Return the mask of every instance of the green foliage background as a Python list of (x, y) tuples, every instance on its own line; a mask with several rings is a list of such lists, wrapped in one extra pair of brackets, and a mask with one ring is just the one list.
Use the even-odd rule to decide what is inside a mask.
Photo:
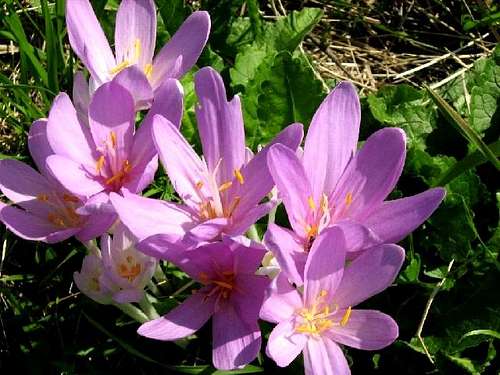
[[(498, 356), (500, 332), (500, 283), (499, 174), (470, 132), (480, 138), (498, 158), (499, 152), (500, 49), (497, 45), (493, 55), (477, 61), (464, 77), (452, 80), (437, 91), (466, 123), (467, 129), (436, 102), (428, 91), (404, 84), (387, 86), (362, 98), (362, 140), (378, 129), (389, 126), (402, 127), (408, 135), (408, 155), (403, 175), (391, 197), (409, 196), (433, 186), (446, 186), (447, 198), (431, 219), (402, 242), (408, 257), (395, 286), (364, 304), (368, 308), (379, 309), (393, 316), (400, 325), (400, 338), (393, 346), (377, 352), (346, 350), (354, 374), (385, 374), (390, 373), (497, 374), (500, 367)], [(85, 250), (75, 241), (51, 246), (21, 240), (1, 227), (2, 251), (0, 269), (0, 371), (15, 367), (22, 373), (96, 373), (123, 372), (133, 367), (135, 373), (157, 373), (222, 374), (210, 366), (210, 328), (205, 326), (195, 337), (173, 343), (161, 343), (139, 337), (135, 332), (138, 325), (112, 307), (98, 305), (78, 293), (72, 283), (72, 272), (79, 269)], [(303, 8), (275, 20), (262, 19), (256, 0), (246, 2), (248, 11), (245, 16), (238, 16), (244, 1), (206, 0), (200, 3), (212, 16), (212, 35), (197, 66), (211, 65), (222, 73), (229, 91), (242, 97), (248, 146), (255, 149), (291, 122), (300, 122), (307, 126), (318, 105), (335, 82), (324, 82), (314, 68), (314, 61), (300, 49), (301, 42), (322, 18), (321, 8)], [(69, 49), (65, 28), (63, 1), (33, 0), (34, 11), (29, 11), (17, 0), (4, 0), (0, 17), (0, 39), (15, 42), (20, 53), (10, 61), (16, 74), (0, 73), (0, 117), (17, 140), (8, 150), (0, 150), (0, 158), (16, 158), (31, 163), (26, 147), (26, 132), (33, 120), (46, 116), (52, 100), (59, 91), (71, 91), (73, 73), (79, 64)], [(158, 46), (162, 46), (192, 10), (183, 0), (158, 1), (159, 21)], [(169, 297), (190, 280), (170, 264), (164, 264), (167, 279), (159, 287), (157, 310), (166, 312), (183, 300), (190, 290)], [(199, 144), (194, 113), (193, 71), (181, 80), (186, 92), (183, 132), (193, 144)], [(279, 369), (264, 354), (246, 368), (232, 373), (303, 373), (300, 360), (287, 369)], [(111, 37), (117, 4), (114, 0), (97, 0), (92, 3), (107, 34)], [(165, 199), (177, 199), (161, 170), (154, 185), (144, 194)], [(439, 283), (441, 287), (434, 299), (421, 332), (428, 354), (415, 334), (429, 299)], [(467, 29), (493, 24), (498, 13), (493, 12), (481, 20), (464, 20)], [(262, 323), (263, 335), (268, 335), (272, 326)], [(281, 207), (276, 218), (284, 223), (285, 215)]]

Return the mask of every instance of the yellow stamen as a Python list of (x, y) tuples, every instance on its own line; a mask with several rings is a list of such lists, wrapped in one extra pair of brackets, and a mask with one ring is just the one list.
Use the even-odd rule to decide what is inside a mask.
[(324, 213), (328, 212), (329, 208), (328, 198), (324, 192), (321, 198), (320, 205), (320, 207), (322, 212)]
[(144, 68), (144, 72), (147, 78), (150, 79), (151, 79), (152, 74), (153, 70), (153, 65), (151, 64), (146, 64)]
[(231, 289), (233, 289), (233, 285), (229, 283), (224, 281), (214, 280), (211, 282), (213, 283), (224, 288)]
[(139, 59), (141, 54), (141, 42), (139, 38), (136, 38), (134, 44), (134, 55), (135, 61), (136, 63)]
[(195, 186), (197, 190), (201, 190), (204, 185), (205, 184), (201, 181), (198, 181), (195, 185)]
[(315, 225), (308, 225), (307, 227), (306, 225), (307, 237), (315, 237), (318, 233), (318, 227)]
[(341, 326), (345, 326), (348, 322), (351, 314), (351, 306), (349, 306), (341, 320), (340, 323)]
[(241, 198), (242, 197), (236, 196), (232, 202), (228, 210), (226, 217), (230, 217), (233, 213), (236, 208), (239, 205)]
[(43, 202), (47, 202), (49, 199), (48, 195), (43, 193), (37, 195), (36, 199)]
[(66, 227), (65, 221), (64, 221), (63, 217), (57, 214), (53, 213), (49, 213), (48, 216), (47, 215), (49, 221), (53, 224), (59, 227)]
[(308, 199), (308, 203), (310, 208), (314, 211), (316, 209), (316, 205), (311, 195), (310, 197), (309, 195)]
[(222, 192), (228, 189), (232, 186), (232, 183), (233, 182), (229, 181), (224, 183), (218, 188), (219, 192)]
[(111, 143), (113, 148), (116, 148), (117, 142), (117, 137), (115, 132), (113, 131), (111, 131), (110, 134)]
[(79, 201), (79, 199), (75, 196), (65, 193), (64, 192), (63, 199), (66, 202), (78, 203)]
[(124, 60), (119, 64), (117, 64), (114, 68), (110, 69), (109, 73), (113, 75), (114, 75), (120, 72), (129, 66), (130, 64), (128, 60)]
[(123, 167), (123, 171), (126, 173), (129, 173), (131, 171), (132, 167), (128, 160), (125, 160), (124, 163)]
[(240, 184), (244, 184), (244, 178), (242, 174), (241, 173), (240, 169), (235, 169), (234, 172), (234, 174), (236, 178), (239, 182)]
[(129, 267), (125, 264), (121, 263), (119, 266), (118, 272), (121, 277), (125, 278), (130, 282), (132, 282), (141, 272), (141, 265), (138, 263)]
[(326, 290), (321, 290), (319, 295), (321, 296), (319, 297), (324, 297), (328, 295), (328, 291)]
[(353, 201), (353, 197), (351, 192), (348, 192), (346, 195), (345, 200), (346, 206), (349, 206), (352, 202)]
[(105, 164), (105, 159), (104, 155), (101, 155), (96, 163), (96, 173), (100, 173)]

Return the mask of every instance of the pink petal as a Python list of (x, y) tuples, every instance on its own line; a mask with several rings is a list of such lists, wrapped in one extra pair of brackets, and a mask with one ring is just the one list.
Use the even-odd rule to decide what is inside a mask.
[(213, 313), (214, 309), (214, 298), (206, 298), (206, 295), (201, 292), (197, 292), (188, 298), (181, 304), (162, 317), (148, 322), (141, 325), (137, 332), (141, 335), (149, 338), (166, 341), (178, 340), (193, 334), (206, 323)]
[(277, 277), (273, 279), (268, 289), (266, 290), (264, 302), (260, 311), (260, 318), (270, 322), (277, 323), (289, 319), (294, 315), (296, 311), (302, 307), (302, 299), (296, 289), (292, 287), (282, 271)]
[(295, 232), (301, 236), (305, 236), (306, 232), (307, 219), (310, 214), (311, 209), (308, 203), (308, 199), (312, 196), (312, 190), (303, 166), (294, 151), (283, 145), (278, 144), (272, 146), (268, 154), (267, 160), (270, 173), (272, 176), (284, 203), (291, 224)]
[(361, 114), (359, 99), (355, 87), (350, 83), (345, 81), (338, 84), (325, 99), (316, 112), (310, 125), (304, 147), (304, 154), (303, 158), (304, 168), (312, 186), (314, 200), (319, 201), (323, 193), (329, 196), (337, 184), (348, 163), (356, 151)]
[(131, 231), (134, 236), (141, 240), (156, 234), (167, 233), (179, 239), (183, 237), (188, 227), (192, 226), (192, 220), (190, 215), (180, 206), (160, 200), (152, 199), (129, 194), (123, 197), (115, 193), (110, 193), (110, 199), (124, 225)]
[[(389, 316), (378, 311), (370, 310), (351, 310), (347, 324), (334, 326), (327, 334), (331, 339), (341, 344), (359, 349), (368, 350), (379, 350), (393, 343), (398, 336), (399, 332), (397, 323)], [(340, 310), (337, 314), (337, 320), (341, 320), (345, 313), (345, 310)], [(334, 315), (331, 319), (336, 319)]]
[(229, 370), (244, 366), (256, 358), (261, 346), (261, 336), (257, 320), (250, 322), (241, 319), (240, 312), (235, 310), (232, 305), (228, 305), (223, 308), (214, 314), (212, 323), (213, 345), (212, 359), (215, 368), (222, 370)]
[[(125, 60), (131, 63), (137, 63), (142, 71), (147, 64), (151, 64), (153, 58), (156, 41), (156, 29), (157, 23), (155, 6), (153, 0), (123, 0), (120, 5), (116, 15), (115, 38), (115, 44), (116, 60), (118, 64)], [(139, 56), (134, 56), (136, 52), (139, 52)]]
[(375, 295), (386, 289), (395, 279), (401, 267), (405, 257), (403, 249), (397, 245), (391, 244), (384, 244), (367, 250), (353, 261), (344, 269), (343, 278), (335, 293), (335, 302), (341, 307), (355, 306), (374, 295)]
[(197, 187), (197, 184), (205, 182), (206, 171), (206, 167), (176, 127), (163, 117), (156, 115), (153, 121), (153, 138), (161, 160), (175, 189), (185, 203), (197, 212), (199, 208), (201, 189)]
[(400, 128), (384, 128), (371, 135), (362, 148), (350, 162), (340, 181), (331, 201), (335, 210), (333, 214), (336, 220), (346, 217), (350, 217), (361, 221), (371, 210), (380, 205), (394, 187), (401, 173), (405, 158), (405, 147), (406, 141), (405, 134)]
[(136, 64), (121, 71), (113, 78), (113, 82), (117, 83), (126, 89), (132, 96), (134, 100), (134, 107), (136, 111), (149, 108), (153, 100), (153, 90), (145, 74)]
[(312, 339), (308, 340), (307, 344), (304, 350), (304, 366), (306, 375), (316, 375), (320, 374), (325, 375), (350, 375), (351, 373), (346, 359), (340, 347), (335, 343), (327, 338), (317, 339), (319, 340)]
[(51, 147), (55, 153), (69, 158), (89, 168), (95, 168), (96, 163), (98, 156), (95, 150), (95, 146), (89, 129), (83, 124), (79, 122), (76, 111), (68, 96), (64, 93), (60, 93), (55, 99), (51, 108), (47, 125), (47, 137)]
[(72, 97), (79, 121), (84, 125), (88, 126), (88, 108), (90, 101), (90, 92), (89, 86), (87, 80), (81, 71), (77, 71), (74, 76)]
[(115, 65), (115, 59), (102, 29), (88, 0), (68, 0), (66, 4), (66, 21), (70, 43), (74, 51), (82, 61), (94, 78), (99, 81), (99, 85), (107, 81), (110, 77), (110, 71)]
[(276, 326), (270, 334), (266, 350), (266, 354), (275, 361), (278, 366), (285, 367), (289, 365), (302, 351), (305, 347), (308, 340), (306, 335), (295, 333), (293, 320), (289, 319), (281, 322)]
[(303, 284), (303, 277), (307, 254), (296, 235), (290, 230), (280, 227), (275, 224), (269, 224), (264, 239), (266, 245), (276, 258), (282, 271), (290, 281), (299, 286)]
[(333, 227), (323, 230), (315, 240), (310, 251), (305, 267), (304, 288), (305, 305), (309, 307), (316, 303), (319, 296), (327, 292), (324, 297), (326, 301), (332, 301), (333, 297), (336, 299), (336, 290), (341, 282), (344, 268), (346, 252), (344, 232), (338, 227)]
[(84, 242), (94, 239), (101, 235), (109, 229), (117, 219), (117, 214), (104, 214), (99, 212), (91, 215), (88, 217), (83, 227), (80, 231), (75, 234), (75, 236), (79, 241)]
[(98, 149), (103, 149), (102, 154), (108, 154), (107, 149), (111, 148), (113, 144), (117, 154), (119, 163), (124, 162), (128, 157), (132, 145), (135, 128), (135, 114), (133, 98), (127, 89), (112, 81), (99, 87), (93, 96), (89, 108), (90, 127), (93, 139)]
[(234, 171), (240, 169), (245, 161), (245, 140), (243, 120), (240, 101), (239, 97), (235, 96), (230, 102), (227, 101), (224, 83), (221, 76), (213, 69), (208, 66), (198, 71), (195, 77), (195, 90), (199, 100), (199, 105), (196, 109), (196, 113), (200, 137), (202, 143), (204, 156), (210, 171), (214, 171), (219, 164), (217, 179), (218, 185), (234, 180)]
[(238, 214), (234, 213), (227, 228), (223, 231), (228, 235), (235, 236), (243, 234), (248, 230), (250, 226), (254, 224), (261, 218), (268, 214), (271, 209), (276, 206), (276, 202), (266, 202), (252, 208), (250, 208), (244, 213), (239, 210)]
[(155, 58), (153, 64), (153, 68), (151, 81), (154, 89), (158, 88), (166, 78), (180, 78), (195, 64), (207, 41), (210, 29), (210, 18), (208, 13), (203, 11), (197, 11), (190, 15), (184, 22), (179, 29), (169, 41), (161, 50)]
[(84, 196), (91, 196), (105, 189), (105, 187), (99, 182), (94, 179), (82, 165), (66, 157), (58, 155), (52, 155), (47, 158), (47, 167), (54, 177), (68, 190), (74, 194)]
[(48, 156), (54, 154), (54, 152), (50, 146), (48, 142), (47, 133), (47, 119), (40, 120), (34, 121), (29, 130), (28, 143), (29, 150), (33, 160), (35, 163), (38, 169), (45, 177), (50, 175), (47, 170), (45, 162)]
[(374, 232), (386, 243), (398, 242), (424, 222), (437, 208), (444, 198), (446, 191), (442, 188), (434, 188), (413, 196), (385, 202), (377, 208), (364, 220), (364, 224)]

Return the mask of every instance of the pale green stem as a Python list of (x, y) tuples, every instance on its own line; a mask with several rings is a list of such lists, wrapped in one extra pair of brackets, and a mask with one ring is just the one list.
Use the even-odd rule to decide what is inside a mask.
[(142, 310), (149, 318), (150, 319), (155, 319), (159, 317), (159, 315), (149, 299), (147, 293), (145, 293), (143, 298), (139, 301), (139, 304)]
[(261, 240), (260, 238), (257, 230), (255, 225), (256, 224), (252, 225), (246, 233), (249, 238), (257, 242), (260, 242)]
[(159, 263), (156, 268), (153, 276), (158, 282), (163, 281), (167, 279), (166, 276), (163, 271)]
[(83, 242), (82, 243), (88, 251), (88, 253), (100, 257), (100, 250), (98, 246), (97, 245), (96, 240), (91, 240)]
[(276, 204), (270, 211), (268, 215), (268, 225), (270, 224), (274, 224), (275, 222), (276, 215), (278, 204)]
[(140, 323), (144, 323), (150, 320), (142, 311), (133, 305), (129, 303), (121, 304), (115, 303), (117, 304), (113, 304), (124, 313), (135, 320)]

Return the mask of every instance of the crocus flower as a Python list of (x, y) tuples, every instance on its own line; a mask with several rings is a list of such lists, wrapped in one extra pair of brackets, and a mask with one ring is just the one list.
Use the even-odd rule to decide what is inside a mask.
[(47, 127), (47, 135), (49, 143), (55, 153), (47, 158), (47, 167), (60, 183), (75, 195), (92, 198), (85, 204), (88, 211), (105, 209), (113, 213), (111, 205), (107, 205), (109, 193), (125, 189), (133, 193), (141, 192), (152, 180), (157, 167), (157, 157), (151, 136), (151, 126), (154, 115), (159, 113), (165, 115), (175, 124), (179, 126), (182, 114), (182, 90), (177, 80), (169, 79), (160, 88), (156, 94), (154, 103), (137, 132), (135, 132), (135, 112), (132, 98), (128, 90), (115, 82), (104, 83), (95, 93), (89, 105), (88, 119), (89, 126), (80, 121), (73, 105), (68, 96), (62, 93), (56, 98), (50, 112)]
[[(221, 233), (233, 236), (242, 234), (254, 223), (274, 206), (274, 202), (261, 203), (274, 185), (266, 165), (266, 156), (270, 146), (266, 146), (253, 157), (245, 147), (245, 136), (240, 101), (237, 95), (228, 103), (222, 77), (212, 68), (203, 68), (195, 75), (195, 89), (199, 99), (199, 105), (196, 111), (204, 158), (200, 158), (175, 126), (165, 119), (156, 115), (153, 126), (153, 138), (161, 160), (175, 189), (183, 201), (184, 205), (176, 205), (144, 198), (125, 199), (114, 194), (111, 198), (114, 206), (124, 224), (140, 239), (157, 234), (155, 248), (166, 247), (180, 239), (186, 231), (210, 241)], [(284, 129), (270, 144), (282, 143), (292, 149), (296, 149), (302, 140), (302, 124), (293, 124)], [(143, 241), (140, 250), (146, 251)]]
[(333, 227), (323, 231), (313, 243), (305, 268), (304, 286), (302, 294), (292, 287), (287, 280), (286, 273), (281, 273), (272, 283), (266, 293), (266, 297), (260, 313), (260, 318), (277, 324), (269, 336), (266, 352), (279, 366), (284, 367), (289, 364), (303, 351), (305, 374), (347, 375), (351, 373), (339, 344), (365, 350), (378, 350), (392, 343), (398, 337), (398, 326), (392, 318), (378, 311), (352, 309), (356, 305), (387, 288), (394, 280), (404, 260), (404, 250), (395, 244), (380, 245), (362, 254), (346, 267), (345, 262), (347, 249), (342, 227)]
[(377, 243), (391, 243), (398, 242), (427, 219), (443, 199), (446, 190), (439, 188), (430, 189), (414, 196), (390, 201), (383, 201), (393, 189), (401, 173), (404, 164), (406, 139), (403, 130), (396, 128), (385, 128), (371, 135), (361, 149), (356, 152), (360, 120), (359, 100), (353, 85), (343, 81), (326, 98), (313, 117), (305, 142), (303, 154), (300, 159), (295, 152), (282, 145), (274, 145), (268, 153), (268, 167), (284, 203), (293, 232), (273, 224), (268, 227), (265, 240), (267, 245), (275, 254), (281, 265), (287, 268), (295, 283), (300, 284), (307, 254), (314, 240), (322, 230), (333, 225), (344, 224), (349, 225), (349, 241), (356, 241), (358, 246), (349, 246), (351, 257), (360, 251)]
[(122, 0), (116, 16), (115, 39), (115, 55), (113, 54), (105, 35), (88, 0), (68, 0), (66, 7), (66, 18), (69, 40), (72, 48), (90, 72), (92, 78), (91, 86), (92, 90), (113, 79), (130, 90), (138, 107), (143, 108), (148, 107), (154, 93), (167, 78), (180, 78), (195, 64), (207, 41), (210, 28), (210, 19), (208, 13), (203, 11), (193, 12), (153, 60), (156, 40), (157, 23), (155, 6), (153, 0)]
[(267, 277), (254, 274), (265, 253), (265, 249), (258, 244), (248, 243), (244, 244), (226, 237), (222, 242), (205, 245), (193, 250), (187, 251), (183, 260), (178, 263), (179, 267), (203, 286), (180, 305), (162, 317), (143, 324), (137, 332), (146, 337), (167, 341), (180, 339), (193, 334), (212, 317), (213, 355), (213, 363), (216, 368), (226, 370), (244, 366), (255, 358), (260, 350), (261, 336), (257, 321), (265, 290), (269, 283)]
[(81, 272), (74, 272), (74, 279), (79, 290), (97, 302), (102, 304), (140, 302), (144, 297), (144, 288), (151, 279), (157, 265), (156, 260), (136, 250), (134, 238), (120, 222), (114, 227), (112, 237), (106, 233), (100, 239), (101, 252), (96, 248), (84, 258)]
[(88, 241), (100, 235), (110, 227), (115, 219), (115, 215), (101, 214), (82, 215), (77, 212), (86, 202), (86, 198), (72, 193), (55, 180), (46, 167), (45, 160), (54, 153), (47, 140), (47, 120), (38, 120), (33, 123), (29, 132), (28, 144), (31, 155), (40, 172), (19, 161), (7, 159), (0, 161), (0, 188), (3, 193), (14, 205), (9, 205), (0, 202), (0, 219), (12, 232), (25, 239), (53, 243), (62, 241), (74, 235), (81, 241)]

